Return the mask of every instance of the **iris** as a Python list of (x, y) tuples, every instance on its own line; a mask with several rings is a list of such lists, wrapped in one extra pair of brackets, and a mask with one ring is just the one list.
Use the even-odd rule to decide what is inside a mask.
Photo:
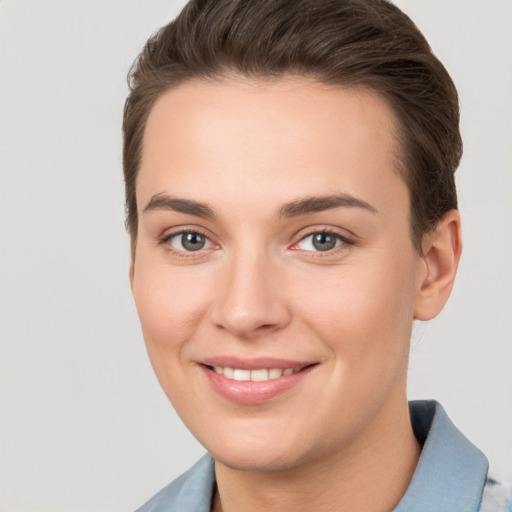
[(197, 251), (203, 249), (206, 243), (206, 238), (198, 233), (189, 232), (181, 234), (181, 243), (184, 249), (188, 251)]
[(314, 248), (320, 251), (325, 251), (333, 249), (336, 245), (337, 240), (336, 236), (332, 235), (328, 233), (318, 233), (312, 236), (312, 244)]

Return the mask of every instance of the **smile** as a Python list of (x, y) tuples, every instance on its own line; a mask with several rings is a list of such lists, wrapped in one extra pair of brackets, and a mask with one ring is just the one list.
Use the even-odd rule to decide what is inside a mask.
[(268, 369), (264, 368), (251, 370), (216, 366), (212, 368), (217, 374), (222, 375), (226, 378), (238, 381), (257, 381), (259, 382), (271, 380), (290, 375), (299, 370), (295, 370), (292, 368), (287, 368), (283, 369), (279, 368), (272, 368)]
[(292, 390), (317, 367), (318, 363), (297, 362), (278, 360), (274, 359), (244, 360), (223, 357), (201, 362), (199, 366), (206, 377), (213, 391), (228, 401), (248, 405), (255, 405), (262, 404), (284, 393)]

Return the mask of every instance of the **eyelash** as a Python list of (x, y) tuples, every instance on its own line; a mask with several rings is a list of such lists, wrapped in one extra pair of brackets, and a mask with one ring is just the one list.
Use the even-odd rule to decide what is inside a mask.
[[(303, 236), (292, 246), (292, 250), (301, 250), (296, 248), (299, 244), (308, 238), (320, 234), (327, 235), (335, 237), (341, 244), (325, 251), (304, 250), (303, 252), (308, 254), (308, 257), (327, 257), (344, 250), (350, 245), (354, 245), (354, 241), (347, 237), (331, 229), (319, 229), (309, 232)], [(175, 237), (186, 234), (198, 235), (205, 238), (212, 245), (216, 245), (205, 232), (197, 229), (182, 229), (178, 231), (169, 233), (164, 236), (158, 241), (159, 245), (164, 246), (165, 250), (180, 258), (185, 258), (196, 257), (205, 253), (210, 248), (202, 249), (195, 251), (187, 251), (173, 248), (169, 242)]]

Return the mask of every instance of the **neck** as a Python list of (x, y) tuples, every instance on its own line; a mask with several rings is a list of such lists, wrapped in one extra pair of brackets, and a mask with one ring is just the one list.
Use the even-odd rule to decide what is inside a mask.
[(253, 512), (292, 510), (298, 512), (314, 510), (318, 512), (335, 510), (341, 512), (368, 510), (383, 512), (392, 510), (398, 503), (409, 485), (420, 455), (421, 449), (414, 435), (410, 422), (407, 400), (403, 398), (399, 406), (383, 408), (376, 419), (364, 432), (342, 449), (283, 471), (260, 472), (240, 471), (228, 467), (217, 461), (215, 467), (217, 482), (217, 491), (214, 499), (213, 512), (233, 512), (241, 510)]

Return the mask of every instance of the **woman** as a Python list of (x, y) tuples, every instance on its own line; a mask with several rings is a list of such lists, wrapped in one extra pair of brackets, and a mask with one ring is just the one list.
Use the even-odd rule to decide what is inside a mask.
[(453, 175), (462, 154), (457, 93), (449, 76), (413, 23), (393, 5), (379, 0), (241, 1), (189, 2), (178, 18), (151, 38), (134, 67), (124, 118), (124, 164), (129, 232), (132, 243), (131, 284), (151, 362), (163, 388), (182, 420), (210, 454), (140, 509), (192, 511), (322, 510), (442, 511), (507, 510), (510, 492), (487, 476), (487, 458), (455, 428), (438, 402), (406, 402), (406, 380), (412, 320), (430, 320), (442, 310), (453, 285), (461, 252), (460, 220)]

